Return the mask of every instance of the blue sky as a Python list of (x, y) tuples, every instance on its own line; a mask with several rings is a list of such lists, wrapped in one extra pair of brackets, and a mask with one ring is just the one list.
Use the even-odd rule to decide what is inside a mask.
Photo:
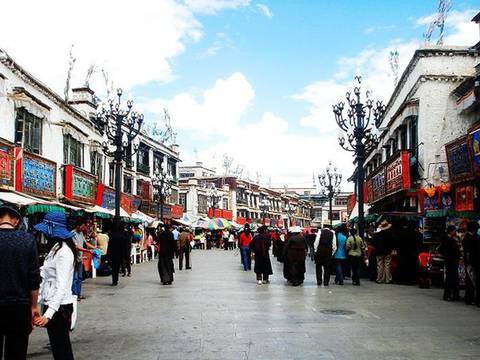
[[(70, 0), (52, 0), (49, 6), (32, 0), (5, 3), (5, 11), (14, 13), (28, 7), (25, 23), (33, 23), (37, 15), (42, 15), (44, 26), (34, 28), (43, 42), (35, 41), (28, 26), (18, 31), (13, 38), (9, 32), (0, 33), (0, 45), (31, 72), (61, 94), (64, 86), (68, 50), (73, 43), (77, 61), (72, 81), (80, 86), (88, 65), (94, 63), (98, 70), (92, 81), (92, 87), (101, 96), (105, 96), (105, 86), (100, 69), (105, 69), (116, 86), (123, 86), (144, 112), (149, 122), (158, 121), (164, 107), (169, 109), (185, 163), (201, 160), (220, 171), (224, 153), (233, 159), (232, 169), (244, 167), (243, 175), (255, 179), (259, 172), (262, 183), (271, 179), (273, 184), (311, 185), (312, 174), (324, 168), (329, 160), (334, 160), (347, 178), (353, 169), (350, 154), (343, 152), (336, 143), (337, 130), (330, 107), (343, 96), (355, 74), (361, 73), (376, 96), (386, 101), (394, 87), (388, 60), (389, 50), (400, 50), (400, 70), (404, 68), (416, 48), (423, 45), (422, 35), (437, 7), (437, 0), (382, 1), (359, 1), (287, 0), (267, 1), (245, 0), (137, 0), (134, 4), (126, 0), (85, 1), (81, 3)], [(468, 22), (479, 9), (478, 1), (454, 1), (446, 26), (446, 44), (471, 45), (479, 40), (478, 29)], [(10, 17), (3, 26), (15, 26), (15, 17)], [(85, 19), (96, 26), (85, 27)], [(38, 57), (31, 54), (46, 54)]]

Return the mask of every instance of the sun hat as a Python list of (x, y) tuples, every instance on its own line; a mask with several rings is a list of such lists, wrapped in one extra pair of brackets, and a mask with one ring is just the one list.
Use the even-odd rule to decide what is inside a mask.
[(12, 205), (1, 204), (0, 207), (0, 213), (5, 212), (9, 213), (10, 215), (15, 217), (20, 220), (22, 219), (22, 217), (19, 210), (16, 206)]
[(34, 226), (34, 229), (40, 232), (49, 237), (64, 239), (68, 239), (73, 237), (75, 234), (67, 229), (67, 221), (64, 213), (57, 211), (51, 211), (46, 214), (42, 222)]
[(389, 229), (392, 225), (386, 220), (383, 220), (379, 225), (377, 231), (381, 231)]
[(302, 228), (299, 226), (293, 226), (288, 229), (288, 232), (293, 233), (300, 233), (302, 232)]

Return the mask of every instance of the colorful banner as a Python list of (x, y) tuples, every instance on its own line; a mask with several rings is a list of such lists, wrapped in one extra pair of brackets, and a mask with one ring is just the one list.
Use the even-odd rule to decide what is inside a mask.
[(66, 199), (78, 201), (89, 204), (95, 205), (97, 188), (97, 177), (81, 169), (77, 168), (72, 165), (66, 165), (64, 168), (64, 194)]
[(37, 155), (25, 152), (22, 148), (15, 148), (15, 169), (16, 173), (15, 184), (15, 190), (24, 193), (43, 197), (54, 198), (56, 197), (56, 185), (57, 167), (55, 162), (43, 158)]
[(455, 189), (455, 211), (474, 211), (474, 189), (473, 185), (465, 185), (463, 186), (457, 186)]
[(480, 129), (477, 129), (477, 130), (471, 133), (471, 142), (472, 148), (471, 146), (473, 160), (477, 173), (480, 173)]
[(401, 151), (395, 159), (385, 166), (385, 194), (392, 194), (401, 190), (405, 190), (409, 189), (410, 185), (410, 157), (408, 151)]
[(152, 185), (150, 182), (143, 180), (138, 180), (137, 183), (137, 193), (140, 197), (141, 199), (146, 200), (152, 200), (153, 198), (153, 194)]
[(468, 148), (467, 139), (466, 135), (446, 145), (445, 146), (449, 171), (450, 181), (452, 183), (458, 183), (464, 181), (473, 179), (472, 162), (471, 155)]
[(0, 188), (14, 188), (14, 147), (10, 145), (0, 142)]
[(171, 205), (171, 214), (172, 218), (177, 219), (179, 219), (183, 217), (183, 207), (179, 205)]
[(376, 174), (372, 176), (371, 180), (372, 186), (371, 184), (372, 189), (371, 191), (372, 195), (372, 199), (369, 201), (373, 202), (378, 200), (385, 196), (385, 175), (384, 168), (381, 168), (379, 172)]
[(116, 196), (115, 191), (114, 189), (103, 186), (103, 191), (102, 193), (100, 206), (111, 210), (116, 208), (115, 207), (115, 200)]

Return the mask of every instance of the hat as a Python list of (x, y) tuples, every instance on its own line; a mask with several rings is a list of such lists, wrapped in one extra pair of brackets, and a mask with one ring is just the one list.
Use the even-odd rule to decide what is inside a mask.
[(20, 220), (22, 219), (22, 217), (19, 210), (16, 206), (12, 205), (9, 205), (11, 206), (4, 204), (0, 205), (0, 213), (5, 212), (9, 213), (11, 216), (15, 217)]
[(387, 220), (383, 220), (379, 225), (377, 230), (380, 231), (389, 229), (391, 226), (391, 225)]
[(302, 228), (299, 226), (293, 226), (288, 229), (288, 232), (293, 233), (300, 233), (302, 232)]
[(57, 211), (51, 211), (46, 214), (42, 222), (34, 226), (34, 229), (40, 232), (49, 237), (64, 239), (68, 239), (73, 237), (75, 234), (67, 229), (67, 221), (64, 213)]

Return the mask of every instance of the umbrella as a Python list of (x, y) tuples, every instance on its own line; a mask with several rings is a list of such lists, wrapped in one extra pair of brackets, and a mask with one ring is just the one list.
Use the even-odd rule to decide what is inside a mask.
[(212, 220), (220, 227), (218, 228), (229, 228), (233, 225), (227, 220), (222, 218), (216, 218)]

